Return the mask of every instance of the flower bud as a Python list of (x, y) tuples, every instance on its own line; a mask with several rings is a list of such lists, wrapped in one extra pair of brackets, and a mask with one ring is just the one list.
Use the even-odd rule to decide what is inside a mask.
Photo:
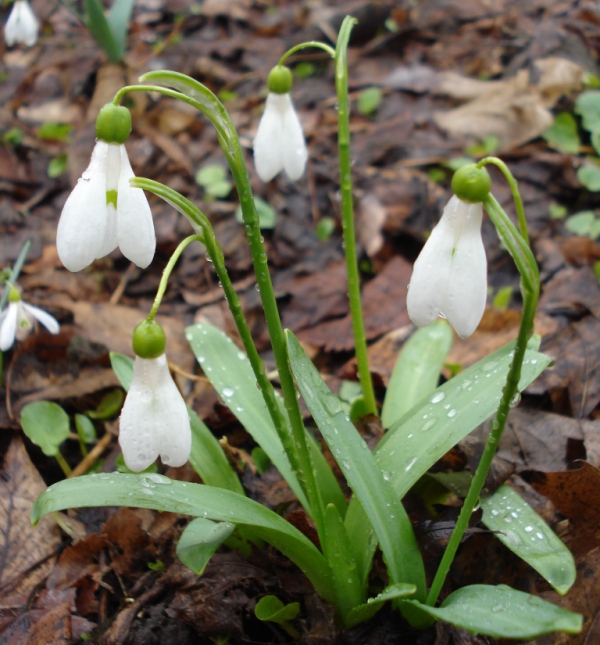
[(133, 335), (132, 342), (133, 350), (137, 357), (147, 359), (154, 359), (164, 354), (166, 343), (166, 337), (162, 326), (154, 320), (145, 320), (135, 328)]
[(281, 95), (290, 93), (293, 84), (291, 71), (287, 67), (278, 65), (271, 70), (268, 76), (267, 83), (269, 92)]
[(473, 164), (467, 164), (456, 171), (452, 179), (451, 187), (453, 192), (461, 201), (469, 203), (481, 203), (488, 195), (491, 188), (491, 179), (486, 169)]
[(96, 122), (96, 137), (100, 140), (110, 143), (119, 144), (123, 144), (128, 138), (131, 132), (132, 126), (132, 121), (130, 111), (125, 107), (107, 103), (99, 112)]

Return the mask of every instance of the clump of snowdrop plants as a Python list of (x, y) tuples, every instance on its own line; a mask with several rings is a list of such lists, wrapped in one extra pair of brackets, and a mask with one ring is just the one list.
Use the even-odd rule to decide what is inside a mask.
[(4, 36), (7, 46), (11, 47), (16, 44), (23, 44), (29, 47), (34, 46), (37, 42), (39, 30), (39, 23), (28, 1), (29, 0), (15, 0), (12, 7), (9, 17), (4, 27)]
[[(129, 468), (142, 471), (158, 454), (168, 464), (181, 465), (188, 457), (204, 484), (179, 482), (157, 474), (92, 475), (58, 483), (38, 497), (32, 512), (33, 522), (49, 512), (79, 506), (138, 506), (195, 516), (181, 538), (188, 547), (178, 555), (195, 571), (202, 572), (212, 553), (235, 533), (235, 544), (268, 542), (290, 558), (310, 581), (319, 595), (334, 606), (340, 629), (368, 620), (389, 600), (413, 627), (425, 629), (438, 619), (492, 637), (530, 639), (551, 631), (579, 632), (582, 618), (539, 598), (505, 586), (473, 585), (455, 591), (437, 603), (446, 577), (475, 507), (482, 507), (482, 521), (504, 543), (538, 571), (561, 594), (575, 581), (574, 558), (534, 511), (508, 485), (503, 492), (484, 491), (484, 483), (515, 397), (549, 364), (532, 332), (539, 291), (539, 272), (529, 245), (524, 213), (516, 182), (501, 160), (489, 157), (458, 172), (452, 183), (452, 197), (416, 264), (408, 295), (410, 318), (423, 327), (412, 336), (400, 355), (383, 402), (386, 434), (372, 452), (291, 331), (282, 328), (243, 152), (230, 116), (215, 95), (200, 82), (176, 72), (156, 71), (143, 75), (141, 84), (122, 88), (101, 117), (107, 119), (99, 133), (101, 149), (123, 146), (129, 133), (118, 104), (128, 92), (150, 91), (191, 104), (213, 124), (240, 197), (242, 213), (281, 387), (281, 397), (276, 393), (254, 343), (211, 223), (197, 206), (171, 188), (147, 178), (132, 177), (120, 153), (111, 153), (119, 174), (107, 166), (108, 152), (99, 153), (65, 205), (58, 234), (76, 249), (58, 242), (66, 267), (76, 271), (118, 244), (131, 260), (140, 251), (142, 267), (151, 258), (148, 232), (147, 204), (126, 191), (143, 189), (166, 200), (191, 223), (194, 234), (182, 241), (167, 265), (149, 316), (134, 333), (135, 363), (129, 360), (129, 378), (123, 378), (123, 358), (119, 373), (129, 391), (121, 417), (121, 445)], [(173, 268), (183, 249), (190, 243), (203, 243), (228, 301), (244, 351), (213, 326), (200, 324), (189, 327), (185, 334), (203, 370), (226, 405), (278, 468), (317, 530), (318, 546), (277, 513), (247, 498), (238, 477), (212, 434), (183, 402), (168, 373), (162, 331), (153, 322)], [(310, 46), (325, 51), (333, 60), (338, 105), (340, 190), (350, 302), (363, 409), (375, 418), (380, 412), (370, 376), (362, 316), (352, 206), (347, 51), (354, 18), (345, 18), (335, 48), (320, 42), (301, 43), (284, 54), (268, 77), (269, 94), (254, 145), (256, 173), (269, 182), (283, 169), (291, 179), (302, 177), (306, 155), (304, 138), (290, 100), (291, 72), (284, 66), (288, 57)], [(402, 497), (451, 447), (492, 416), (489, 439), (436, 574), (428, 585), (423, 557)], [(453, 339), (450, 326), (436, 317), (443, 315), (463, 338), (475, 331), (485, 306), (486, 264), (479, 226), (486, 211), (521, 274), (522, 318), (517, 339), (437, 388), (437, 377)], [(348, 500), (311, 433), (306, 430), (298, 401), (300, 393), (352, 494)], [(516, 227), (492, 195), (487, 165), (499, 168), (511, 187), (518, 218)], [(380, 548), (387, 571), (387, 585), (373, 589), (369, 575), (376, 550)], [(510, 516), (512, 540), (507, 537), (503, 518), (509, 512), (508, 497), (519, 500), (519, 521)], [(82, 230), (80, 220), (93, 208), (94, 236)], [(544, 543), (532, 543), (528, 533), (535, 525), (545, 537)]]

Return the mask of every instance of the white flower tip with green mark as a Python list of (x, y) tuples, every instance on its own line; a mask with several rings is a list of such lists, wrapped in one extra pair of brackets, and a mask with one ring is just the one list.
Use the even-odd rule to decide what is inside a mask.
[(487, 265), (484, 246), (481, 235), (482, 203), (466, 203), (454, 195), (445, 208), (441, 220), (433, 230), (415, 263), (407, 297), (407, 306), (409, 317), (416, 326), (425, 326), (431, 324), (440, 316), (446, 318), (459, 336), (464, 339), (471, 335), (479, 325), (485, 309), (487, 294)]
[(297, 180), (304, 174), (308, 153), (304, 136), (298, 116), (293, 106), (290, 94), (277, 94), (270, 92), (267, 97), (265, 109), (258, 128), (254, 142), (254, 157), (257, 174), (263, 182), (267, 182), (274, 178), (283, 169), (292, 181)]
[(17, 43), (21, 43), (31, 48), (37, 42), (39, 30), (39, 23), (27, 0), (16, 0), (13, 5), (11, 12), (4, 28), (4, 36), (6, 44), (10, 47)]
[(185, 403), (170, 374), (165, 353), (154, 359), (135, 358), (133, 379), (121, 413), (119, 440), (125, 463), (130, 470), (137, 472), (144, 470), (154, 462), (159, 455), (164, 463), (170, 466), (182, 466), (188, 460), (191, 450), (191, 429), (189, 417)]
[(142, 189), (130, 187), (129, 181), (134, 175), (124, 145), (98, 140), (92, 154), (90, 163), (64, 205), (57, 230), (57, 249), (59, 257), (66, 268), (74, 272), (84, 269), (96, 259), (109, 254), (118, 246), (127, 258), (142, 268), (146, 268), (153, 259), (156, 243), (151, 211), (146, 197)]
[(51, 315), (39, 308), (19, 300), (9, 302), (8, 306), (0, 315), (0, 351), (7, 351), (13, 346), (15, 339), (21, 341), (25, 339), (33, 330), (36, 320), (44, 326), (51, 334), (57, 334), (60, 330), (60, 326), (57, 320)]

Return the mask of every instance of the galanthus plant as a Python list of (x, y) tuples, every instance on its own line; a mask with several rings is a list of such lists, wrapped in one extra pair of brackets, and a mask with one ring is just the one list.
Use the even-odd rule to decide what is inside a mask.
[[(331, 392), (291, 331), (282, 328), (242, 149), (228, 113), (215, 95), (198, 81), (175, 72), (155, 71), (142, 76), (140, 85), (125, 87), (116, 94), (113, 107), (129, 92), (154, 91), (194, 106), (213, 123), (236, 186), (281, 386), (281, 395), (274, 389), (255, 346), (210, 221), (194, 204), (172, 189), (150, 179), (130, 177), (129, 186), (157, 194), (187, 218), (195, 232), (177, 248), (165, 270), (152, 311), (134, 334), (135, 363), (122, 356), (113, 356), (115, 370), (129, 394), (121, 416), (121, 444), (131, 469), (140, 470), (159, 453), (166, 463), (180, 464), (188, 457), (204, 484), (188, 484), (159, 475), (103, 473), (53, 484), (36, 500), (32, 513), (33, 522), (51, 511), (80, 506), (121, 505), (167, 510), (195, 517), (181, 537), (177, 555), (195, 571), (202, 572), (211, 554), (222, 544), (270, 543), (291, 559), (309, 579), (318, 594), (333, 605), (340, 628), (368, 620), (388, 601), (416, 628), (425, 628), (438, 619), (478, 633), (504, 638), (533, 638), (552, 631), (579, 632), (582, 617), (532, 595), (505, 586), (472, 585), (449, 594), (438, 604), (446, 576), (476, 506), (482, 508), (482, 522), (510, 549), (527, 562), (560, 593), (566, 593), (576, 577), (573, 557), (540, 517), (508, 485), (492, 492), (483, 488), (510, 409), (520, 394), (551, 361), (538, 351), (539, 339), (532, 332), (540, 285), (537, 265), (529, 246), (526, 223), (516, 183), (502, 161), (489, 157), (456, 173), (452, 186), (454, 196), (416, 264), (409, 294), (409, 312), (416, 324), (432, 324), (416, 332), (401, 352), (383, 403), (382, 421), (387, 433), (371, 452), (337, 397)], [(247, 498), (219, 443), (191, 409), (186, 420), (179, 393), (171, 386), (164, 357), (164, 338), (153, 323), (173, 267), (184, 247), (201, 242), (223, 288), (245, 352), (211, 324), (189, 326), (185, 334), (203, 370), (222, 399), (288, 483), (319, 534), (316, 543), (276, 513)], [(354, 19), (344, 19), (335, 49), (318, 41), (297, 45), (283, 56), (269, 78), (271, 96), (254, 143), (258, 173), (267, 181), (283, 168), (292, 176), (300, 176), (300, 153), (286, 166), (287, 143), (300, 146), (299, 127), (287, 98), (291, 76), (282, 70), (288, 57), (307, 47), (319, 47), (332, 57), (335, 67), (339, 130), (340, 188), (350, 303), (364, 410), (370, 415), (379, 415), (368, 368), (353, 225), (348, 86), (346, 54)], [(418, 541), (401, 500), (430, 467), (460, 440), (491, 416), (493, 420), (487, 443), (439, 567), (428, 581)], [(459, 335), (468, 336), (477, 326), (485, 303), (486, 265), (479, 230), (484, 209), (520, 272), (524, 309), (517, 339), (437, 388), (438, 376), (453, 338), (446, 321), (433, 322), (438, 315), (446, 316)], [(519, 220), (517, 228), (492, 196), (486, 165), (497, 166), (510, 184)], [(299, 392), (353, 495), (347, 499), (312, 434), (306, 430), (298, 401)], [(126, 185), (102, 180), (95, 190), (104, 212), (119, 202)], [(109, 109), (103, 138), (110, 145), (123, 145), (119, 112)], [(370, 575), (373, 559), (379, 547), (388, 574), (385, 588), (373, 587)], [(97, 257), (100, 247), (81, 250), (81, 258)], [(86, 209), (85, 195), (78, 186), (78, 209)], [(172, 416), (167, 427), (163, 406)], [(280, 149), (262, 149), (266, 142)]]

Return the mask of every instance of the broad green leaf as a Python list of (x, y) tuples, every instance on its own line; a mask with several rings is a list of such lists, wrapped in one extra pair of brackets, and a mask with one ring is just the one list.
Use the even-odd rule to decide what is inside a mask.
[(416, 404), (436, 388), (444, 361), (450, 349), (453, 339), (453, 331), (445, 320), (441, 320), (429, 326), (416, 331), (405, 345), (399, 355), (391, 375), (382, 410), (382, 424), (384, 428), (388, 428)]
[(580, 147), (580, 141), (576, 119), (569, 112), (562, 112), (556, 116), (553, 123), (542, 135), (548, 144), (567, 154), (578, 154)]
[(56, 157), (52, 158), (48, 165), (47, 170), (47, 174), (49, 178), (56, 178), (61, 176), (65, 172), (67, 168), (68, 158), (66, 154), (63, 154)]
[(97, 437), (95, 427), (91, 420), (86, 415), (80, 414), (75, 414), (75, 423), (78, 436), (81, 441), (85, 444), (93, 443)]
[(192, 433), (192, 447), (189, 459), (192, 466), (206, 485), (222, 488), (243, 495), (245, 494), (238, 477), (234, 471), (218, 441), (209, 429), (192, 409), (188, 406), (188, 411)]
[(387, 587), (379, 594), (373, 598), (369, 598), (367, 602), (354, 608), (349, 614), (345, 622), (345, 627), (348, 628), (368, 620), (380, 610), (385, 603), (391, 600), (401, 599), (414, 594), (416, 591), (416, 586), (408, 584), (395, 584)]
[[(202, 323), (186, 329), (186, 336), (196, 357), (213, 386), (232, 412), (253, 438), (260, 445), (292, 489), (304, 507), (308, 509), (308, 502), (292, 470), (278, 435), (256, 383), (255, 377), (246, 354), (234, 345), (228, 337), (215, 327), (209, 324)], [(319, 487), (324, 503), (334, 503), (344, 516), (347, 505), (344, 497), (316, 442), (309, 435), (309, 439)], [(280, 401), (282, 412), (288, 417), (282, 402)]]
[(50, 122), (46, 122), (39, 127), (36, 134), (37, 138), (41, 140), (65, 142), (72, 130), (72, 124), (67, 124)]
[(336, 226), (336, 223), (334, 219), (329, 217), (322, 217), (318, 222), (315, 228), (315, 234), (318, 239), (322, 241), (325, 241), (329, 239), (335, 230)]
[(383, 93), (381, 89), (377, 87), (372, 87), (364, 89), (360, 92), (357, 103), (357, 107), (360, 114), (367, 116), (376, 112), (380, 105), (383, 97)]
[(496, 638), (531, 639), (557, 631), (576, 634), (581, 631), (583, 620), (582, 616), (552, 604), (540, 598), (511, 588), (507, 586), (471, 585), (460, 589), (449, 595), (439, 608), (429, 607), (414, 600), (401, 601), (401, 612), (408, 617), (424, 618), (428, 616), (454, 625), (475, 634), (484, 634)]
[(500, 287), (493, 299), (492, 306), (496, 309), (503, 310), (507, 309), (513, 294), (513, 287), (511, 286)]
[(69, 436), (69, 418), (66, 412), (57, 403), (46, 401), (39, 401), (25, 405), (21, 411), (21, 424), (26, 435), (34, 444), (38, 445), (47, 456), (54, 456), (58, 454), (60, 445)]
[[(391, 583), (410, 583), (416, 585), (418, 597), (425, 593), (425, 581), (423, 564), (411, 523), (400, 501), (389, 484), (389, 479), (378, 466), (366, 444), (342, 409), (341, 402), (329, 389), (293, 334), (288, 329), (287, 334), (289, 360), (296, 382), (306, 404), (355, 496), (359, 501), (378, 540), (389, 572)], [(349, 531), (353, 541), (355, 536)], [(359, 567), (358, 572), (363, 575)]]
[(255, 614), (258, 619), (262, 621), (268, 621), (278, 623), (282, 623), (295, 619), (300, 610), (300, 604), (296, 602), (285, 605), (280, 599), (273, 595), (268, 595), (260, 599), (255, 606)]
[(228, 522), (216, 522), (203, 518), (196, 518), (187, 525), (181, 536), (176, 548), (176, 553), (181, 562), (199, 575), (203, 573), (210, 559), (215, 552), (231, 534), (236, 526)]
[[(514, 341), (468, 368), (437, 389), (435, 393), (413, 407), (404, 417), (394, 424), (373, 451), (379, 465), (391, 482), (400, 500), (423, 474), (456, 444), (487, 419), (494, 414), (499, 403), (512, 357)], [(353, 544), (357, 561), (366, 579), (376, 544), (362, 508), (352, 499), (346, 518), (346, 524), (349, 534), (353, 536)], [(520, 391), (526, 388), (552, 361), (548, 357), (533, 350), (539, 346), (539, 338), (535, 337), (530, 341), (523, 366), (519, 386)]]
[(110, 361), (114, 372), (125, 391), (129, 390), (133, 376), (133, 364), (134, 362), (132, 358), (116, 352), (110, 352)]
[(600, 132), (600, 91), (596, 90), (591, 90), (581, 93), (578, 97), (575, 103), (574, 112), (582, 118), (582, 126), (591, 133), (595, 133)]
[(233, 185), (227, 178), (227, 171), (222, 165), (216, 164), (212, 164), (204, 167), (197, 172), (195, 178), (196, 182), (204, 187), (207, 194), (213, 197), (220, 198), (224, 198), (228, 196), (232, 189)]
[(108, 15), (107, 20), (109, 26), (115, 42), (120, 53), (120, 59), (122, 59), (126, 50), (126, 40), (133, 8), (135, 4), (135, 0), (114, 0), (112, 7)]
[(564, 595), (574, 583), (576, 575), (576, 568), (572, 554), (541, 517), (525, 502), (519, 494), (507, 485), (502, 485), (494, 494), (480, 498), (483, 512), (482, 522), (491, 530), (495, 531), (496, 537), (509, 549), (526, 562), (548, 581), (557, 592)]
[(598, 225), (600, 221), (596, 216), (594, 211), (589, 210), (587, 211), (582, 211), (571, 216), (565, 221), (565, 228), (576, 235), (585, 236), (595, 239), (600, 235), (600, 230), (598, 230)]
[(123, 403), (124, 397), (123, 391), (119, 388), (111, 391), (104, 396), (95, 410), (90, 410), (85, 413), (92, 419), (108, 419), (115, 416), (120, 410)]
[(588, 163), (580, 167), (577, 172), (577, 177), (581, 184), (591, 192), (596, 192), (600, 191), (600, 165), (596, 165), (595, 163)]
[(95, 40), (107, 55), (110, 61), (115, 63), (120, 61), (123, 54), (106, 18), (102, 6), (98, 0), (85, 0), (84, 3), (87, 19), (86, 24)]
[(256, 502), (233, 492), (215, 487), (172, 480), (159, 474), (129, 475), (114, 473), (102, 473), (59, 482), (51, 486), (36, 499), (32, 509), (31, 520), (35, 525), (45, 514), (70, 508), (101, 506), (124, 506), (146, 508), (190, 515), (251, 528), (252, 533), (277, 548), (299, 566), (312, 583), (317, 593), (326, 600), (332, 601), (334, 597), (328, 565), (323, 556), (307, 537), (277, 514)]

